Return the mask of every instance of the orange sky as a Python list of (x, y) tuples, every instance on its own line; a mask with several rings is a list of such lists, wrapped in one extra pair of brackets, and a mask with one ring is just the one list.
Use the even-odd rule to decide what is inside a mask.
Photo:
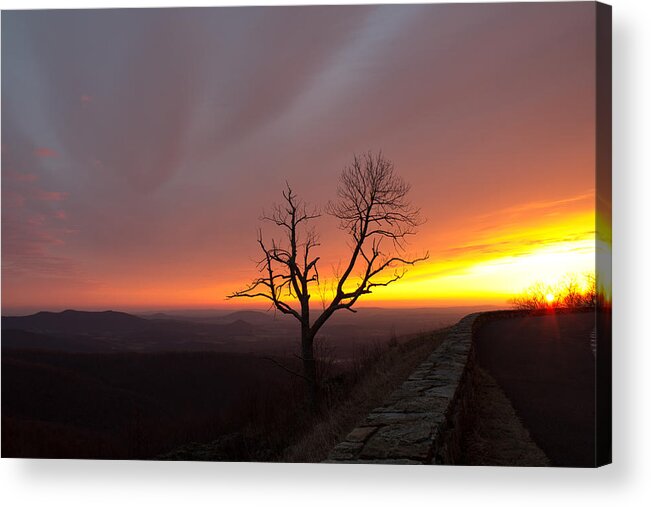
[[(402, 281), (388, 287), (376, 289), (376, 293), (360, 301), (361, 306), (446, 306), (480, 304), (492, 304), (504, 306), (508, 299), (539, 280), (552, 285), (560, 281), (569, 273), (582, 275), (594, 271), (595, 249), (593, 192), (589, 191), (568, 198), (551, 201), (535, 201), (474, 217), (440, 235), (428, 236), (428, 226), (410, 242), (409, 251), (419, 255), (429, 249), (430, 259), (410, 269)], [(241, 276), (227, 276), (221, 284), (217, 277), (208, 277), (204, 283), (195, 278), (162, 277), (154, 283), (145, 276), (144, 283), (135, 285), (132, 278), (83, 288), (91, 308), (121, 307), (142, 309), (241, 306), (265, 307), (264, 303), (252, 300), (226, 300), (225, 296), (234, 290), (241, 288), (255, 272), (252, 261), (242, 265)], [(323, 257), (322, 269), (326, 286), (329, 273), (328, 266), (334, 266), (340, 256), (348, 252), (323, 246), (318, 253)], [(68, 291), (62, 290), (62, 307), (74, 306), (79, 288), (69, 287), (69, 303), (64, 302)], [(258, 255), (252, 247), (247, 254)]]
[[(2, 208), (2, 313), (69, 308), (119, 309), (212, 308), (262, 303), (224, 299), (255, 275), (257, 217), (279, 199), (286, 180), (303, 199), (320, 207), (335, 196), (338, 175), (355, 153), (381, 149), (412, 187), (410, 196), (427, 220), (408, 246), (412, 254), (431, 253), (428, 261), (413, 268), (403, 280), (363, 300), (367, 306), (505, 304), (508, 299), (535, 281), (554, 283), (567, 273), (594, 272), (595, 240), (594, 4), (589, 3), (499, 4), (127, 11), (13, 12), (3, 13)], [(345, 238), (330, 218), (319, 220), (321, 273), (325, 278), (346, 254)], [(106, 45), (119, 25), (122, 37)]]

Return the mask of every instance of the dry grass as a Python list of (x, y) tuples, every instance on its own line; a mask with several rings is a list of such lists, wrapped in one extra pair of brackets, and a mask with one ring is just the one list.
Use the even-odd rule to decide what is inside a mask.
[(463, 445), (464, 449), (463, 463), (467, 465), (506, 466), (550, 466), (550, 462), (547, 457), (531, 438), (528, 431), (522, 424), (510, 402), (494, 379), (484, 370), (477, 366), (476, 377), (476, 419), (474, 427), (464, 435)]
[(385, 351), (367, 369), (345, 398), (330, 408), (310, 430), (284, 452), (281, 461), (290, 462), (321, 462), (326, 458), (331, 449), (362, 421), (370, 411), (380, 405), (386, 397), (402, 383), (440, 344), (447, 335), (448, 329), (444, 329), (422, 335), (400, 344), (396, 344)]

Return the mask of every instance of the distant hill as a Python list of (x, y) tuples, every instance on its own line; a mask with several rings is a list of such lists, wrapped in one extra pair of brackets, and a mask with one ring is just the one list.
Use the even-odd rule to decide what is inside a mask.
[(179, 320), (198, 323), (209, 324), (229, 324), (238, 321), (242, 321), (254, 325), (269, 325), (277, 321), (282, 319), (284, 315), (279, 316), (269, 312), (250, 310), (235, 311), (221, 315), (212, 315), (208, 314), (204, 315), (160, 312), (156, 313), (143, 315), (144, 318), (151, 320)]
[(241, 310), (243, 311), (237, 311), (218, 318), (224, 322), (229, 322), (242, 321), (257, 325), (263, 325), (270, 324), (274, 319), (274, 315), (266, 312)]
[(178, 320), (179, 318), (180, 317), (165, 313), (159, 312), (157, 313), (144, 315), (144, 319), (145, 318), (153, 320)]
[(151, 322), (147, 320), (127, 313), (112, 311), (93, 312), (70, 310), (66, 310), (62, 312), (41, 312), (31, 315), (19, 317), (2, 317), (2, 328), (29, 331), (33, 332), (78, 335), (85, 335), (89, 334), (98, 335), (110, 335), (141, 332), (151, 327)]
[(219, 320), (215, 323), (183, 320), (163, 314), (158, 314), (145, 318), (122, 312), (110, 311), (96, 312), (68, 310), (61, 312), (39, 312), (32, 315), (16, 317), (2, 317), (2, 348), (41, 349), (74, 352), (106, 352), (124, 350), (143, 351), (196, 350), (226, 349), (230, 350), (249, 349), (248, 341), (255, 334), (255, 325), (234, 316), (226, 320)]

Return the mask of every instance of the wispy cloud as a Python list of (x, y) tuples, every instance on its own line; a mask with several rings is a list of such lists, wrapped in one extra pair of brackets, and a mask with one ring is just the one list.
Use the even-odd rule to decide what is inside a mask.
[(54, 150), (50, 148), (44, 147), (38, 147), (34, 152), (35, 156), (39, 158), (55, 158), (59, 157), (59, 153)]
[(520, 215), (529, 215), (535, 212), (538, 214), (548, 214), (557, 213), (561, 210), (566, 209), (571, 205), (582, 204), (586, 207), (590, 206), (594, 206), (595, 193), (594, 188), (582, 193), (560, 199), (540, 200), (529, 202), (525, 202), (517, 205), (504, 208), (480, 215), (475, 217), (476, 220), (482, 220), (495, 219), (497, 223), (502, 222), (498, 218), (506, 216), (514, 217)]
[(35, 188), (34, 195), (37, 200), (44, 201), (54, 201), (56, 202), (65, 200), (67, 198), (68, 194), (64, 192), (50, 191), (46, 191)]
[(3, 168), (3, 180), (6, 182), (10, 181), (13, 182), (23, 182), (30, 183), (35, 182), (38, 178), (36, 174), (30, 173), (26, 173), (15, 171), (10, 168)]

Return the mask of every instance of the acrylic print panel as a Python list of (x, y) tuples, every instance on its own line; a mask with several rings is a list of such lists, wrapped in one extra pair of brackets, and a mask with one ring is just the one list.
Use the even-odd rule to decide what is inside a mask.
[(595, 2), (533, 3), (11, 11), (2, 14), (2, 457), (594, 467), (610, 462), (610, 7)]

